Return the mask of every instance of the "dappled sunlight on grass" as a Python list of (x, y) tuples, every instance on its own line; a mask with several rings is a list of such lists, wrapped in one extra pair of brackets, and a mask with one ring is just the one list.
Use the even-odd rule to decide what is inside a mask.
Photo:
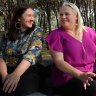
[(51, 56), (49, 50), (48, 51), (47, 46), (43, 46), (45, 47), (43, 48), (41, 53), (42, 55), (42, 59), (51, 59)]

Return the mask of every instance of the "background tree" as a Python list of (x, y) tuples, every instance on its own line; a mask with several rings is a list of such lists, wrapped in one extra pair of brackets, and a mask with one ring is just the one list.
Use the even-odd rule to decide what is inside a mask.
[(2, 26), (3, 27), (5, 28), (3, 28), (6, 32), (9, 29), (10, 23), (12, 17), (12, 13), (14, 9), (15, 6), (17, 5), (28, 4), (26, 3), (31, 4), (32, 4), (32, 5), (34, 8), (34, 10), (36, 14), (36, 24), (40, 26), (44, 29), (45, 32), (49, 32), (54, 28), (58, 27), (59, 25), (59, 21), (58, 16), (59, 8), (62, 3), (66, 1), (74, 3), (78, 6), (81, 12), (83, 20), (84, 20), (84, 24), (88, 26), (93, 27), (96, 31), (96, 5), (95, 7), (96, 3), (96, 0), (0, 0), (0, 27), (1, 25), (0, 30)]

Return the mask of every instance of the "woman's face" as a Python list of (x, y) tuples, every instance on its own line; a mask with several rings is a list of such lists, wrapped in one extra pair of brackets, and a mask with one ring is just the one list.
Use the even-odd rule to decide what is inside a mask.
[(34, 13), (34, 11), (30, 8), (28, 8), (22, 15), (19, 19), (19, 20), (21, 24), (21, 28), (26, 30), (27, 28), (31, 28), (33, 23), (34, 23), (35, 18)]
[(68, 6), (65, 6), (61, 8), (60, 11), (60, 20), (61, 26), (65, 29), (71, 29), (75, 27), (76, 27), (77, 23), (77, 16), (75, 12), (72, 8)]

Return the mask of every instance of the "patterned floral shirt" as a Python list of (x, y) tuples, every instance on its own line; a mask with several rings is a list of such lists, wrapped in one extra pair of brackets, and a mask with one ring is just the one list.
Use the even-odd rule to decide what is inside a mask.
[(7, 40), (7, 39), (6, 35), (3, 36), (0, 44), (0, 58), (3, 58), (5, 61), (8, 67), (9, 66), (14, 66), (18, 65), (21, 61), (22, 59), (26, 59), (28, 61), (33, 65), (37, 63), (35, 62), (38, 61), (40, 56), (40, 54), (42, 47), (43, 41), (43, 37), (42, 33), (43, 31), (40, 27), (36, 27), (33, 32), (30, 33), (32, 34), (29, 34), (25, 35), (24, 32), (21, 33), (19, 37), (16, 41), (11, 41)]

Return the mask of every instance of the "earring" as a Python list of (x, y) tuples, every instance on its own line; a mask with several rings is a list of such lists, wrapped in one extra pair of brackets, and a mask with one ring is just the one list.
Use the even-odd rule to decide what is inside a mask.
[(15, 27), (16, 29), (20, 29), (21, 27), (21, 25), (19, 21), (15, 23)]

